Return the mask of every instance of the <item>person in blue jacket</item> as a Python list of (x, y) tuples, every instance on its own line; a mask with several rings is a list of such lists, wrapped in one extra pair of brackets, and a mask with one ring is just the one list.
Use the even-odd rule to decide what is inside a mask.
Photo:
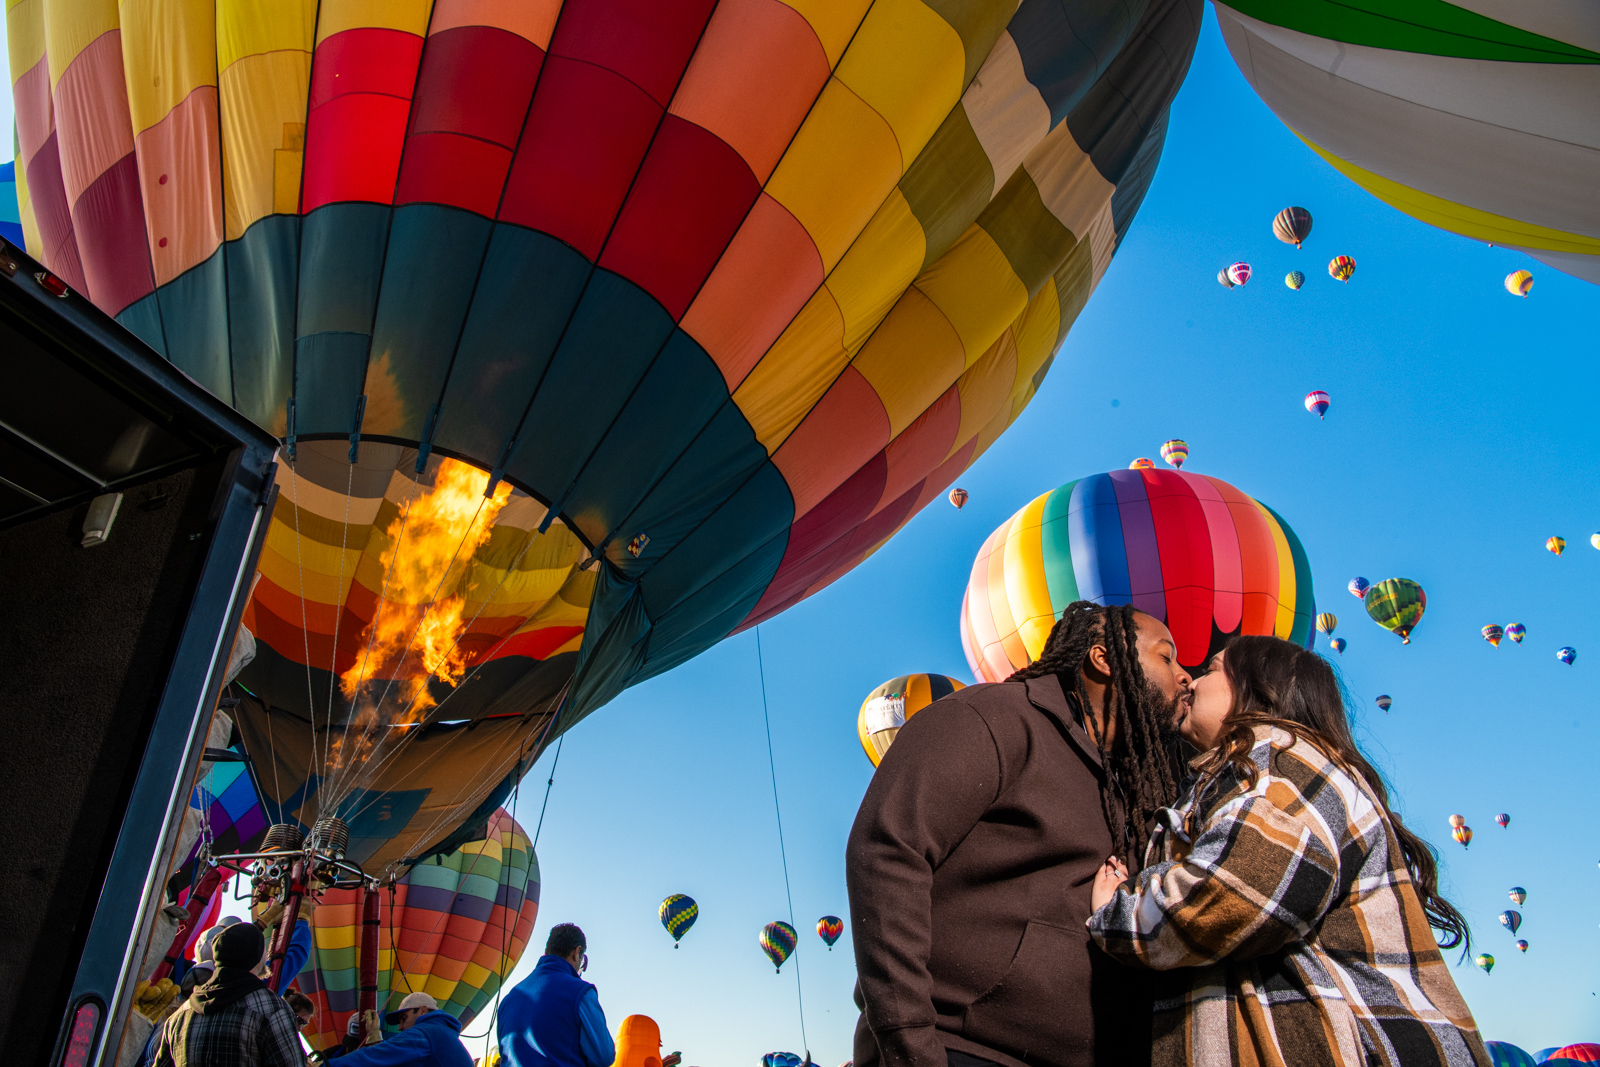
[(414, 992), (407, 995), (398, 1008), (386, 1014), (385, 1023), (398, 1027), (399, 1033), (341, 1056), (336, 1060), (341, 1067), (408, 1067), (413, 1064), (431, 1067), (473, 1067), (473, 1060), (460, 1039), (461, 1024), (456, 1017), (439, 1009), (434, 998), (423, 992)]
[(551, 929), (544, 952), (531, 974), (506, 995), (500, 1007), (497, 1022), (502, 1067), (609, 1067), (617, 1054), (600, 1005), (596, 987), (579, 977), (587, 969), (586, 937), (576, 924), (565, 923)]

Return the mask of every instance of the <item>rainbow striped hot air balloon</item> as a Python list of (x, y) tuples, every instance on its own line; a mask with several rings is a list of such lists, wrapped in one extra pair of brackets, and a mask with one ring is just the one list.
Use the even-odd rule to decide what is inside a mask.
[(878, 766), (900, 730), (909, 718), (935, 701), (966, 686), (961, 680), (938, 674), (916, 674), (892, 679), (875, 688), (867, 697), (858, 714), (858, 735), (863, 748), (874, 767)]
[(1505, 288), (1512, 294), (1526, 298), (1534, 283), (1533, 275), (1528, 270), (1517, 270), (1507, 275), (1504, 281)]
[(1347, 284), (1356, 269), (1356, 263), (1354, 259), (1348, 256), (1340, 255), (1331, 260), (1328, 266), (1330, 276)]
[(1497, 647), (1505, 635), (1502, 627), (1494, 624), (1490, 624), (1482, 627), (1481, 631), (1483, 638), (1493, 646)]
[(1298, 291), (1303, 285), (1305, 281), (1305, 275), (1297, 270), (1288, 272), (1285, 278), (1285, 284), (1292, 290)]
[(698, 906), (695, 900), (684, 894), (673, 894), (662, 901), (658, 910), (659, 920), (673, 939), (675, 950), (682, 938), (694, 924), (698, 916)]
[(1196, 668), (1222, 647), (1226, 638), (1239, 633), (1276, 635), (1310, 647), (1315, 613), (1310, 567), (1298, 538), (1278, 514), (1222, 480), (1185, 472), (1149, 470), (1100, 473), (1067, 484), (1035, 499), (989, 535), (974, 564), (962, 609), (961, 634), (968, 661), (980, 681), (1000, 681), (1038, 656), (1056, 619), (1074, 601), (1132, 605), (1164, 621), (1174, 634), (1181, 664)]
[(760, 947), (775, 966), (775, 970), (781, 970), (781, 966), (794, 950), (798, 942), (797, 932), (788, 922), (776, 921), (765, 926), (759, 938)]
[(1325, 414), (1331, 404), (1331, 398), (1327, 392), (1320, 390), (1313, 390), (1307, 394), (1304, 400), (1304, 405), (1307, 410), (1315, 414), (1320, 418), (1325, 418)]
[(1189, 450), (1187, 443), (1180, 439), (1172, 439), (1163, 443), (1160, 450), (1161, 458), (1175, 468), (1181, 469), (1188, 456)]
[(1409, 635), (1421, 619), (1426, 607), (1426, 593), (1419, 584), (1409, 579), (1397, 578), (1382, 581), (1370, 587), (1363, 598), (1369, 616), (1380, 625), (1400, 636), (1403, 644), (1409, 644)]
[(1463, 824), (1454, 828), (1452, 832), (1452, 836), (1456, 842), (1460, 844), (1465, 848), (1469, 847), (1473, 836), (1473, 832), (1469, 826)]

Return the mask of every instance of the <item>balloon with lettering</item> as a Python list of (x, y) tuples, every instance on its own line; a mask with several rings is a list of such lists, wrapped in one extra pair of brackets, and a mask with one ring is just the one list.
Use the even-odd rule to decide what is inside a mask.
[(878, 766), (900, 730), (909, 718), (939, 699), (965, 687), (965, 682), (939, 674), (914, 674), (890, 679), (868, 694), (858, 713), (858, 736), (864, 750), (874, 767)]
[(1481, 627), (1481, 632), (1484, 639), (1492, 645), (1497, 647), (1505, 635), (1502, 627), (1494, 624), (1489, 624)]

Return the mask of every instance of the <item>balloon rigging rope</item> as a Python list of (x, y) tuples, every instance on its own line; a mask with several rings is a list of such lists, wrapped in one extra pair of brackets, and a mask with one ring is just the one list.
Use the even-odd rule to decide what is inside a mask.
[[(308, 781), (315, 769), (317, 746), (315, 722), (315, 706), (311, 656), (309, 650), (309, 627), (306, 608), (303, 555), (299, 523), (300, 511), (297, 474), (294, 463), (290, 461), (288, 468), (290, 474), (291, 490), (294, 494), (294, 525), (297, 571), (302, 619), (301, 633), (303, 637), (308, 698), (308, 711), (311, 721), (311, 744), (308, 749), (306, 776)], [(278, 798), (280, 823), (283, 818), (281, 785), (278, 779), (278, 761), (275, 751), (273, 757), (275, 790)], [(269, 707), (267, 714), (269, 725), (269, 748), (271, 744), (270, 728), (271, 711)]]
[[(343, 578), (348, 547), (349, 518), (355, 463), (351, 461), (348, 470), (344, 520), (342, 524), (338, 582), (335, 588), (336, 609), (334, 616), (332, 649), (330, 653), (327, 705), (327, 717), (329, 728), (325, 736), (330, 737), (334, 710), (334, 690), (338, 675), (337, 666), (337, 652), (341, 618), (347, 606), (349, 597), (343, 582)], [(312, 706), (313, 744), (315, 741), (315, 710)], [(322, 768), (326, 774), (326, 757)], [(352, 573), (352, 588), (355, 583)]]
[[(788, 908), (790, 927), (794, 928), (794, 911), (782, 824), (769, 712), (759, 625), (755, 630), (758, 659), (758, 664), (772, 788)], [(794, 955), (795, 963), (796, 988), (802, 1039), (809, 1063), (809, 1043), (806, 1036), (799, 954)]]
[[(547, 782), (547, 790), (541, 808), (540, 815), (532, 843), (532, 847), (536, 848), (538, 839), (541, 833), (550, 794), (553, 784), (555, 771), (558, 766), (564, 740), (564, 733), (558, 740), (558, 745)], [(520, 787), (520, 779), (517, 786)]]

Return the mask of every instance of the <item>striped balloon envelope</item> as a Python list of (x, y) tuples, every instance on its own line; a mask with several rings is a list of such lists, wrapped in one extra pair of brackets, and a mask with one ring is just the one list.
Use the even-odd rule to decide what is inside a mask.
[(798, 935), (793, 926), (783, 921), (776, 921), (766, 925), (757, 940), (762, 950), (778, 970), (798, 945)]
[[(1067, 5), (1050, 0), (793, 0), (223, 0), (195, 5), (27, 0), (9, 9), (21, 222), (28, 249), (68, 284), (198, 382), (285, 442), (282, 487), (247, 622), (263, 651), (242, 676), (241, 727), (258, 762), (289, 735), (274, 800), (307, 825), (323, 813), (384, 812), (355, 830), (363, 864), (414, 857), (504, 796), (532, 757), (616, 695), (802, 600), (845, 574), (946, 491), (1024, 409), (1131, 225), (1161, 159), (1171, 103), (1187, 72), (1202, 22), (1202, 0)], [(415, 525), (396, 526), (448, 470), (440, 458), (469, 467), (490, 504), (461, 553), (416, 589), (396, 589)], [(436, 702), (425, 730), (391, 731), (397, 752), (328, 764), (333, 739), (361, 721), (373, 690)], [(440, 655), (367, 655), (375, 632), (459, 597), (463, 611), (427, 621)]]
[[(382, 890), (378, 939), (378, 1011), (393, 1010), (409, 992), (426, 992), (465, 1026), (492, 1001), (503, 979), (515, 967), (532, 935), (541, 894), (538, 860), (522, 827), (502, 808), (489, 818), (486, 836), (466, 842), (449, 854), (424, 859), (401, 878), (393, 894)], [(312, 999), (317, 1011), (308, 1038), (317, 1050), (337, 1044), (357, 1007), (362, 897), (360, 890), (325, 890), (312, 913), (313, 953), (295, 984)]]
[(1600, 1063), (1600, 1044), (1588, 1043), (1579, 1043), (1558, 1048), (1543, 1062), (1552, 1067), (1563, 1067), (1567, 1064)]
[(915, 674), (891, 679), (873, 690), (864, 701), (858, 714), (858, 737), (869, 760), (877, 767), (908, 719), (937, 700), (965, 687), (965, 682), (939, 674)]
[(1532, 1055), (1519, 1047), (1506, 1042), (1488, 1041), (1485, 1046), (1490, 1055), (1491, 1064), (1495, 1067), (1536, 1067), (1537, 1062)]
[(1147, 470), (1097, 474), (1066, 484), (1033, 500), (989, 536), (974, 563), (962, 608), (961, 636), (969, 664), (981, 681), (999, 681), (1038, 657), (1053, 624), (1070, 603), (1130, 604), (1166, 623), (1177, 641), (1179, 662), (1190, 669), (1201, 665), (1235, 634), (1273, 635), (1312, 647), (1315, 610), (1309, 561), (1295, 533), (1274, 511), (1220, 479), (1178, 471)]

